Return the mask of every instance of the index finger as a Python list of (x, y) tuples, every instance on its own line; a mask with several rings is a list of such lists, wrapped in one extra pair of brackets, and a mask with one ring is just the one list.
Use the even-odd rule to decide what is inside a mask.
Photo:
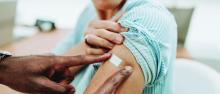
[(107, 29), (108, 30), (116, 33), (125, 32), (127, 31), (127, 29), (122, 27), (120, 24), (114, 21), (110, 20), (94, 20), (96, 21), (92, 21), (89, 26), (92, 27), (96, 29)]
[(109, 53), (105, 53), (107, 54), (97, 56), (87, 55), (70, 56), (61, 57), (57, 57), (56, 62), (60, 64), (62, 66), (66, 67), (70, 67), (74, 66), (83, 65), (95, 63), (105, 61), (111, 57), (111, 54)]

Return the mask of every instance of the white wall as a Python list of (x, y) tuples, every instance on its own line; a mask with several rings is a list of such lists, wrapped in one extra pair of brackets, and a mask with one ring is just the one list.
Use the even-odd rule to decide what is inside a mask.
[(193, 7), (198, 4), (203, 3), (219, 3), (220, 5), (220, 0), (157, 0), (159, 1), (165, 4), (165, 5), (173, 7), (173, 6), (176, 7), (185, 7), (183, 8)]
[(13, 40), (13, 33), (12, 35), (14, 25), (14, 21), (16, 6), (16, 0), (0, 0), (0, 45), (10, 42)]
[(20, 24), (33, 24), (36, 19), (39, 18), (44, 18), (48, 19), (55, 21), (58, 27), (67, 28), (72, 28), (81, 11), (83, 10), (85, 6), (88, 2), (88, 0), (19, 0), (18, 4), (17, 23)]

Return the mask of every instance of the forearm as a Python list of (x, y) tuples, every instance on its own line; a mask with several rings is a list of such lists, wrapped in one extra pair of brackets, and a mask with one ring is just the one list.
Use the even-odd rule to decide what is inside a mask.
[(144, 85), (144, 77), (140, 67), (136, 62), (135, 59), (128, 49), (124, 46), (120, 45), (122, 46), (117, 46), (111, 51), (123, 60), (123, 62), (120, 66), (120, 67), (116, 67), (116, 66), (108, 62), (105, 62), (99, 69), (96, 73), (86, 90), (85, 93), (86, 94), (96, 94), (96, 92), (103, 84), (109, 77), (122, 67), (125, 66), (129, 65), (130, 66), (133, 68), (133, 72), (125, 82), (117, 89), (116, 94), (139, 94), (142, 92)]

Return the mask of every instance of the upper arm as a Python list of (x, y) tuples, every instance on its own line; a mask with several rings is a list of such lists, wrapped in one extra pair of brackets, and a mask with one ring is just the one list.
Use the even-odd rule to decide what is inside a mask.
[[(134, 71), (133, 73), (123, 84), (117, 91), (117, 93), (124, 94), (140, 94), (145, 86), (153, 85), (156, 82), (161, 78), (166, 76), (167, 72), (169, 69), (170, 63), (174, 56), (176, 42), (176, 27), (174, 19), (167, 12), (163, 12), (163, 9), (158, 9), (156, 8), (152, 9), (150, 8), (147, 12), (145, 8), (136, 8), (123, 16), (119, 21), (122, 26), (127, 28), (130, 30), (121, 34), (125, 37), (124, 45), (117, 46), (111, 51), (123, 60), (125, 62), (121, 66), (129, 65), (133, 67)], [(86, 90), (86, 94), (89, 92), (89, 94), (93, 94), (92, 92), (97, 90), (112, 73), (119, 68), (113, 66), (111, 63), (105, 62), (99, 69), (93, 78), (90, 84)], [(134, 12), (135, 14), (140, 16), (133, 16)]]
[(118, 45), (117, 47), (116, 45), (112, 51), (112, 53), (116, 55), (123, 60), (123, 62), (120, 66), (120, 67), (116, 67), (116, 66), (112, 64), (107, 61), (103, 64), (101, 66), (98, 70), (90, 83), (90, 84), (87, 88), (85, 92), (85, 94), (94, 94), (95, 91), (102, 86), (103, 83), (114, 73), (121, 67), (125, 66), (129, 65), (129, 66), (133, 67), (133, 72), (125, 82), (117, 89), (116, 94), (140, 94), (142, 91), (144, 87), (144, 77), (142, 71), (140, 67), (136, 62), (135, 58), (134, 57), (129, 50), (129, 49), (122, 45)]

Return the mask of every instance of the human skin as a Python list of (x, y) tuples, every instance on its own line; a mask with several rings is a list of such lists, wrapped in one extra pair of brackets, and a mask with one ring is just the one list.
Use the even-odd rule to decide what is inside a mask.
[(130, 52), (125, 46), (121, 45), (117, 45), (110, 51), (119, 57), (123, 60), (123, 63), (118, 67), (117, 67), (111, 63), (108, 62), (108, 61), (103, 64), (102, 65), (98, 70), (90, 83), (90, 84), (87, 88), (85, 92), (85, 94), (96, 94), (95, 92), (102, 88), (102, 86), (101, 84), (105, 82), (108, 78), (109, 77), (119, 69), (121, 68), (119, 67), (128, 66), (128, 65), (131, 66), (133, 68), (133, 72), (125, 82), (112, 94), (141, 94), (142, 91), (144, 87), (144, 79), (143, 74), (140, 67), (136, 62), (134, 58)]
[[(85, 94), (98, 94), (97, 91), (99, 91), (103, 87), (102, 84), (106, 82), (109, 78), (113, 74), (122, 67), (125, 66), (129, 65), (133, 68), (133, 72), (129, 77), (120, 87), (116, 89), (113, 93), (120, 94), (140, 94), (142, 91), (144, 87), (144, 77), (140, 67), (136, 62), (136, 61), (131, 52), (125, 46), (120, 43), (115, 43), (111, 45), (110, 43), (112, 42), (107, 36), (109, 35), (108, 32), (120, 33), (121, 32), (126, 32), (126, 29), (121, 29), (115, 30), (109, 29), (111, 25), (112, 27), (117, 25), (114, 25), (117, 24), (120, 26), (116, 21), (118, 20), (112, 20), (112, 18), (117, 11), (120, 10), (122, 4), (123, 5), (124, 0), (93, 0), (93, 2), (95, 6), (100, 19), (95, 21), (92, 21), (89, 26), (89, 29), (87, 29), (86, 34), (86, 44), (80, 45), (79, 46), (85, 50), (84, 54), (101, 54), (105, 53), (108, 48), (107, 52), (109, 52), (115, 54), (123, 60), (123, 63), (119, 66), (121, 67), (117, 67), (110, 63), (108, 61), (103, 64), (102, 65), (98, 70), (87, 88), (85, 92)], [(98, 34), (99, 30), (102, 30), (104, 34)], [(108, 21), (116, 22), (113, 24), (111, 23), (107, 23)], [(99, 22), (102, 21), (106, 22), (106, 23), (107, 24), (103, 25), (103, 22)], [(99, 27), (98, 29), (96, 28), (91, 29), (91, 27)], [(107, 94), (109, 93), (105, 93), (103, 94)], [(118, 27), (113, 27), (116, 28)]]
[[(96, 56), (92, 55), (85, 55), (69, 56), (65, 56), (43, 55), (22, 56), (14, 57), (16, 56), (9, 57), (5, 59), (0, 62), (0, 84), (3, 84), (21, 92), (35, 94), (74, 94), (75, 90), (75, 88), (68, 84), (73, 80), (74, 76), (71, 72), (70, 67), (94, 63), (98, 62), (105, 61), (109, 58), (110, 58), (111, 54), (107, 54), (103, 55)], [(117, 72), (110, 77), (109, 77), (107, 81), (101, 86), (105, 87), (99, 90), (101, 91), (97, 91), (97, 94), (104, 94), (101, 92), (104, 92), (108, 94), (111, 94), (107, 92), (111, 92), (116, 90), (115, 89), (128, 77), (133, 72), (131, 67), (130, 66), (126, 66), (116, 71)]]
[[(118, 67), (117, 67), (110, 63), (108, 61), (103, 64), (102, 65), (98, 70), (87, 88), (85, 92), (85, 94), (96, 94), (96, 91), (100, 91), (98, 90), (102, 88), (102, 84), (117, 70), (121, 68), (120, 67), (127, 66), (128, 65), (132, 67), (133, 68), (133, 72), (125, 82), (114, 92), (112, 93), (117, 94), (141, 94), (144, 87), (144, 77), (141, 69), (139, 65), (137, 64), (135, 59), (131, 52), (130, 52), (128, 48), (127, 49), (124, 45), (118, 44), (120, 45), (115, 45), (111, 50), (110, 52), (117, 55), (119, 57), (123, 60), (123, 63)], [(118, 12), (125, 2), (125, 0), (93, 0), (94, 6), (95, 6), (100, 19), (103, 20), (107, 20), (112, 19), (113, 16)], [(105, 76), (102, 75), (105, 74)]]
[[(94, 0), (94, 2), (96, 2), (100, 1), (102, 3), (95, 3), (97, 7), (97, 12), (99, 15), (101, 20), (94, 22), (94, 27), (97, 26), (99, 27), (97, 28), (92, 33), (90, 28), (87, 34), (85, 35), (90, 35), (88, 43), (91, 45), (80, 44), (71, 51), (71, 55), (75, 55), (88, 54), (104, 54), (104, 52), (112, 50), (112, 53), (114, 53), (120, 57), (121, 57), (124, 62), (123, 63), (120, 68), (118, 68), (114, 66), (109, 63), (106, 63), (102, 65), (96, 74), (91, 83), (91, 85), (95, 84), (99, 84), (94, 88), (89, 88), (91, 87), (90, 85), (86, 91), (86, 93), (93, 94), (89, 92), (94, 92), (94, 94), (104, 94), (101, 92), (105, 92), (107, 94), (106, 92), (111, 92), (112, 88), (114, 88), (117, 90), (113, 90), (117, 93), (126, 94), (137, 94), (137, 92), (141, 92), (143, 79), (140, 79), (144, 77), (143, 76), (138, 65), (136, 64), (134, 59), (128, 49), (122, 45), (118, 46), (114, 46), (122, 43), (123, 38), (120, 38), (119, 34), (115, 34), (117, 33), (126, 31), (127, 30), (123, 28), (117, 23), (115, 23), (115, 20), (111, 21), (106, 21), (106, 20), (111, 18), (117, 11), (121, 7), (117, 5), (120, 5), (123, 1), (121, 0)], [(114, 86), (108, 84), (106, 84), (110, 86), (103, 85), (107, 82), (114, 80), (112, 75), (119, 75), (118, 72), (123, 69), (122, 67), (127, 65), (132, 66), (132, 69), (135, 69), (133, 73), (129, 78), (123, 85), (117, 84)], [(44, 93), (53, 92), (66, 92), (64, 88), (71, 88), (72, 90), (72, 87), (66, 84), (65, 85), (67, 86), (60, 87), (59, 91), (51, 91), (49, 90), (53, 87), (44, 87), (46, 88), (42, 89), (43, 87), (40, 86), (46, 86), (41, 83), (39, 87), (43, 90), (38, 91), (35, 92), (46, 92)], [(74, 74), (82, 67), (76, 67), (70, 68), (70, 69), (72, 73), (70, 74)], [(30, 92), (34, 90), (28, 90), (28, 88), (14, 87), (15, 89), (23, 91)], [(32, 81), (41, 82), (40, 80), (43, 80), (48, 81), (48, 79), (40, 79), (40, 77), (37, 81), (37, 79), (32, 79)], [(107, 23), (105, 24), (110, 24), (109, 27), (103, 26), (102, 22)], [(118, 55), (117, 50), (119, 48), (123, 50), (119, 50), (123, 53)], [(101, 35), (98, 37), (102, 37), (102, 39), (97, 39), (97, 35)], [(107, 75), (104, 78), (101, 74), (104, 73)], [(102, 87), (105, 87), (110, 88), (105, 91), (102, 91), (106, 89)], [(131, 86), (137, 85), (136, 88), (131, 88)], [(104, 49), (97, 49), (96, 47), (102, 47)], [(53, 66), (48, 63), (47, 67), (49, 67)], [(135, 82), (135, 84), (133, 84), (135, 80), (139, 80), (139, 82)], [(120, 85), (120, 88), (116, 88), (117, 85)], [(125, 55), (129, 55), (131, 56), (122, 57)], [(99, 40), (95, 42), (90, 40)], [(109, 73), (113, 68), (115, 70)], [(27, 77), (31, 77), (34, 75), (29, 75), (31, 76), (27, 76)], [(69, 82), (69, 78), (68, 78), (67, 82), (68, 84)], [(124, 82), (124, 79), (119, 80)], [(103, 40), (101, 40), (105, 38), (107, 41)], [(14, 83), (11, 87), (15, 86)], [(106, 12), (105, 9), (109, 9)], [(70, 55), (70, 54), (67, 53), (66, 55)], [(27, 57), (22, 57), (25, 58), (29, 58)], [(10, 83), (5, 83), (9, 84), (10, 87)], [(116, 78), (120, 78), (122, 77), (118, 77)], [(57, 90), (55, 89), (53, 88), (53, 90)], [(90, 36), (93, 35), (93, 37)], [(44, 89), (47, 88), (47, 90)], [(110, 32), (115, 32), (113, 33)], [(90, 46), (93, 45), (92, 47)], [(96, 81), (101, 81), (99, 82)]]
[[(118, 46), (114, 46), (110, 53), (112, 53), (116, 55), (122, 59), (123, 61), (123, 63), (119, 66), (121, 67), (116, 67), (116, 66), (112, 64), (107, 61), (104, 63), (102, 65), (98, 70), (87, 88), (84, 94), (103, 94), (101, 93), (96, 93), (99, 91), (103, 88), (103, 84), (110, 78), (112, 77), (112, 75), (125, 66), (131, 66), (133, 70), (132, 74), (115, 90), (115, 94), (140, 94), (142, 91), (144, 87), (144, 79), (143, 74), (139, 65), (137, 64), (135, 59), (131, 53), (125, 46), (121, 45), (116, 45)], [(77, 52), (76, 54), (86, 54), (85, 49), (86, 49), (85, 45), (87, 45), (83, 42), (81, 42), (81, 43), (70, 51), (69, 52), (67, 55), (69, 54), (70, 56), (72, 53), (72, 51)], [(80, 68), (73, 67), (72, 70), (73, 68), (72, 72), (77, 73), (77, 72)], [(77, 51), (73, 51), (76, 49), (78, 49)], [(106, 94), (110, 94), (108, 93), (103, 93)], [(106, 75), (103, 75), (104, 74)]]
[(106, 60), (111, 56), (109, 53), (108, 55), (104, 55), (99, 57), (91, 56), (55, 56), (51, 55), (51, 56), (42, 55), (24, 56), (20, 56), (16, 57), (16, 56), (9, 57), (5, 59), (0, 62), (0, 83), (8, 86), (12, 88), (21, 92), (28, 93), (32, 93), (37, 94), (35, 93), (46, 94), (73, 94), (75, 90), (74, 89), (73, 87), (68, 84), (73, 80), (73, 76), (70, 72), (69, 67), (76, 66), (84, 64), (88, 64)]

